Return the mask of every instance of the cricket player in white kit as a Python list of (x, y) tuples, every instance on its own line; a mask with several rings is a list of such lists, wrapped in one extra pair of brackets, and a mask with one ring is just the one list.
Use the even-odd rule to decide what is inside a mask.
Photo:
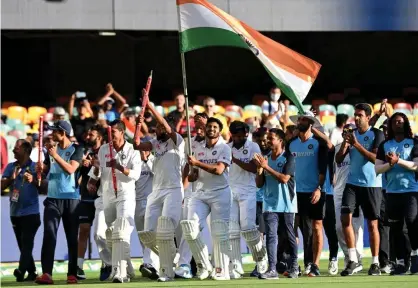
[[(153, 166), (154, 156), (148, 151), (141, 151), (140, 153), (142, 162), (141, 173), (139, 180), (135, 182), (136, 196), (135, 221), (135, 225), (138, 232), (143, 231), (145, 222), (145, 214), (147, 203), (147, 197), (152, 193), (152, 183), (154, 175)], [(146, 248), (139, 238), (143, 253), (143, 263), (139, 269), (143, 276), (156, 281), (159, 277), (158, 273), (159, 265), (159, 257), (147, 247)], [(150, 137), (144, 137), (141, 141), (143, 142), (152, 140)]]
[(233, 121), (230, 125), (230, 130), (232, 137), (232, 141), (228, 144), (232, 151), (232, 164), (230, 170), (230, 185), (233, 197), (231, 212), (229, 229), (232, 252), (231, 257), (230, 276), (235, 279), (240, 278), (243, 274), (240, 240), (241, 232), (252, 254), (253, 259), (256, 263), (258, 273), (262, 274), (266, 272), (268, 268), (267, 255), (266, 249), (263, 245), (262, 239), (256, 225), (256, 193), (257, 189), (255, 180), (256, 176), (257, 167), (253, 160), (255, 153), (261, 153), (259, 146), (255, 143), (248, 140), (249, 127), (246, 123), (239, 121)]
[[(344, 191), (349, 172), (350, 162), (350, 156), (348, 153), (342, 163), (338, 164), (334, 161), (334, 198), (336, 222), (336, 230), (339, 244), (345, 256), (344, 260), (345, 262), (345, 266), (347, 265), (349, 258), (348, 248), (346, 243), (342, 225), (340, 218), (341, 214), (341, 208), (343, 191)], [(363, 236), (364, 216), (361, 208), (359, 206), (358, 217), (353, 216), (352, 221), (355, 237), (356, 248), (358, 260), (363, 257)], [(355, 129), (355, 126), (351, 124), (347, 124), (343, 129), (343, 135), (347, 129)], [(342, 142), (335, 145), (335, 151), (339, 151), (341, 146)]]
[[(175, 275), (180, 278), (188, 279), (192, 278), (192, 274), (191, 270), (190, 263), (192, 259), (192, 253), (188, 244), (185, 237), (181, 237), (179, 248), (179, 259), (178, 266), (175, 271)], [(204, 113), (197, 113), (194, 118), (195, 118), (195, 128), (196, 136), (191, 139), (191, 143), (192, 151), (194, 151), (200, 146), (205, 146), (205, 124), (208, 116)], [(189, 169), (187, 164), (183, 172), (183, 176), (184, 194), (182, 210), (182, 220), (187, 220), (189, 203), (190, 203), (193, 191), (195, 187), (195, 183), (189, 183), (188, 181)], [(182, 234), (181, 224), (176, 228), (181, 230), (181, 236)], [(187, 155), (184, 156), (187, 158)]]
[[(220, 139), (220, 133), (223, 128), (221, 121), (215, 118), (208, 118), (206, 126), (206, 142), (204, 146), (198, 146), (194, 152), (194, 156), (188, 156), (188, 160), (189, 166), (193, 166), (193, 170), (189, 177), (190, 182), (196, 182), (196, 192), (193, 193), (188, 209), (188, 220), (181, 221), (184, 236), (188, 243), (197, 265), (197, 277), (202, 280), (208, 278), (211, 273), (214, 280), (230, 280), (229, 269), (230, 253), (229, 230), (229, 222), (231, 202), (232, 196), (228, 181), (229, 167), (231, 163), (231, 148)], [(200, 232), (210, 212), (211, 214), (211, 230), (213, 245), (213, 255), (215, 266), (214, 272), (209, 260), (208, 249), (202, 240)]]
[[(110, 159), (109, 148), (109, 144), (102, 145), (98, 154), (98, 159), (100, 167), (98, 175), (91, 174), (91, 179), (98, 180), (100, 177), (103, 195), (102, 194), (106, 225), (109, 227), (106, 231), (107, 239), (111, 234), (112, 244), (112, 277), (114, 283), (119, 283), (128, 282), (133, 275), (133, 269), (130, 260), (130, 237), (135, 225), (134, 220), (136, 199), (135, 188), (135, 182), (139, 179), (141, 171), (141, 160), (139, 152), (134, 150), (133, 145), (125, 141), (124, 137), (126, 126), (121, 120), (114, 120), (110, 124), (113, 142), (113, 152), (114, 158)], [(112, 175), (112, 168), (115, 168), (117, 191), (117, 195), (114, 190)]]
[(140, 143), (137, 148), (142, 151), (154, 151), (155, 157), (153, 165), (154, 176), (152, 193), (148, 196), (145, 217), (144, 231), (139, 232), (140, 239), (144, 245), (159, 255), (160, 265), (158, 281), (163, 282), (174, 280), (174, 275), (173, 264), (176, 253), (176, 248), (174, 240), (175, 229), (180, 221), (183, 196), (182, 171), (185, 144), (183, 139), (152, 106), (148, 103), (147, 107), (155, 117), (158, 123), (156, 129), (157, 139), (153, 139), (149, 142)]

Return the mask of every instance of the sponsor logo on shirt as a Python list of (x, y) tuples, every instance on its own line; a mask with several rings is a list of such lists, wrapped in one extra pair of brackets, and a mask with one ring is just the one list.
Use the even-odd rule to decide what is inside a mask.
[(200, 162), (208, 164), (213, 164), (217, 163), (217, 159), (203, 159), (201, 160), (200, 161)]
[(149, 175), (151, 173), (148, 171), (141, 171), (141, 176), (145, 175)]
[(292, 155), (295, 157), (309, 157), (314, 156), (314, 152), (309, 152), (310, 151), (306, 152), (292, 152)]
[(250, 158), (238, 158), (241, 162), (248, 163), (250, 162)]
[(339, 168), (344, 167), (349, 165), (349, 162), (348, 161), (344, 161), (340, 163), (337, 163), (337, 167)]

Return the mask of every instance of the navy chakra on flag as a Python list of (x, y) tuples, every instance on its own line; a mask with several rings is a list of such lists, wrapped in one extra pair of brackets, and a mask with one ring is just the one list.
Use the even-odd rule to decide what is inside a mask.
[(252, 52), (257, 56), (258, 56), (260, 52), (259, 51), (253, 43), (247, 39), (244, 35), (240, 34), (238, 34), (244, 41), (249, 47)]
[(213, 151), (212, 154), (212, 155), (216, 155), (217, 153), (217, 151)]
[(308, 149), (313, 149), (313, 144), (309, 144), (308, 147)]
[(248, 154), (248, 150), (244, 149), (246, 150), (243, 150), (243, 154), (246, 154), (244, 155)]
[(367, 136), (365, 136), (364, 141), (368, 141), (369, 139), (369, 137)]

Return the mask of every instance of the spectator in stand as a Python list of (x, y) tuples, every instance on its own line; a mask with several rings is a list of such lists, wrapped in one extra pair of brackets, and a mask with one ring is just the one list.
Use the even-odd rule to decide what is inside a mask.
[(2, 136), (0, 136), (1, 138), (1, 159), (0, 157), (1, 165), (1, 174), (3, 174), (3, 172), (6, 167), (8, 163), (8, 158), (7, 143), (6, 139)]
[(92, 110), (93, 114), (92, 114), (94, 121), (95, 119), (95, 124), (97, 124), (103, 127), (103, 128), (107, 128), (106, 115), (103, 109), (100, 105), (94, 105), (92, 108)]
[(179, 122), (181, 118), (184, 118), (185, 110), (185, 97), (183, 93), (175, 92), (173, 99), (175, 102), (176, 109), (170, 112), (167, 116), (167, 117), (171, 117), (177, 123)]
[(64, 108), (59, 106), (58, 106), (54, 108), (53, 117), (53, 121), (55, 122), (61, 120), (65, 120), (66, 112)]
[[(106, 115), (106, 119), (108, 122), (112, 122), (114, 120), (119, 118), (121, 112), (125, 109), (126, 99), (122, 96), (116, 91), (114, 89), (111, 83), (110, 83), (106, 85), (106, 94), (98, 101), (98, 105), (102, 105), (104, 111)], [(115, 100), (110, 96), (112, 96), (116, 99), (117, 105), (115, 108)]]
[(335, 146), (343, 142), (343, 140), (344, 140), (342, 135), (344, 126), (346, 125), (349, 118), (349, 116), (345, 114), (337, 114), (336, 119), (336, 127), (331, 131), (330, 135), (330, 139), (331, 143)]
[[(71, 125), (73, 128), (75, 138), (77, 139), (79, 143), (84, 143), (87, 131), (95, 124), (95, 119), (91, 116), (94, 114), (92, 110), (89, 102), (87, 98), (76, 98), (76, 94), (73, 94), (70, 101), (68, 109)], [(78, 115), (73, 117), (73, 109), (75, 105)]]
[[(10, 216), (13, 228), (17, 241), (20, 252), (21, 252), (18, 269), (13, 270), (17, 282), (30, 281), (34, 281), (37, 275), (34, 260), (32, 254), (34, 243), (34, 238), (38, 229), (41, 224), (39, 208), (39, 203), (38, 192), (35, 168), (36, 163), (30, 159), (30, 154), (32, 150), (31, 144), (22, 138), (16, 142), (13, 152), (17, 161), (7, 165), (6, 169), (1, 181), (1, 190), (11, 187), (10, 198)], [(27, 279), (24, 278), (26, 272), (28, 272)]]
[(281, 90), (277, 87), (273, 87), (270, 91), (270, 101), (264, 101), (261, 106), (263, 114), (262, 113), (263, 118), (264, 126), (268, 128), (281, 128), (280, 119), (284, 115), (285, 111), (285, 106), (282, 101), (279, 101), (281, 94)]

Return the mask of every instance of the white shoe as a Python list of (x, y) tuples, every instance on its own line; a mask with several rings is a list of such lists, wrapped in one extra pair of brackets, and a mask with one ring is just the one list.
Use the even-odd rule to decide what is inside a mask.
[(159, 280), (156, 281), (161, 282), (169, 282), (175, 280), (171, 278), (166, 276), (163, 276), (157, 279)]
[(128, 278), (123, 278), (117, 275), (113, 277), (112, 282), (115, 283), (125, 283), (130, 282), (130, 279)]
[(267, 259), (263, 259), (262, 261), (256, 263), (257, 265), (257, 269), (258, 273), (263, 274), (267, 272), (268, 268), (268, 261)]
[(337, 275), (338, 271), (338, 260), (331, 260), (329, 263), (328, 267), (328, 271), (330, 275)]
[(304, 274), (307, 275), (311, 272), (311, 263), (309, 263), (306, 267), (305, 265), (305, 269)]
[(230, 273), (230, 279), (238, 279), (242, 278), (242, 275), (234, 269), (231, 269), (229, 275)]
[(175, 271), (175, 275), (180, 278), (187, 279), (191, 279), (192, 277), (191, 269), (188, 264), (183, 264), (176, 268)]

